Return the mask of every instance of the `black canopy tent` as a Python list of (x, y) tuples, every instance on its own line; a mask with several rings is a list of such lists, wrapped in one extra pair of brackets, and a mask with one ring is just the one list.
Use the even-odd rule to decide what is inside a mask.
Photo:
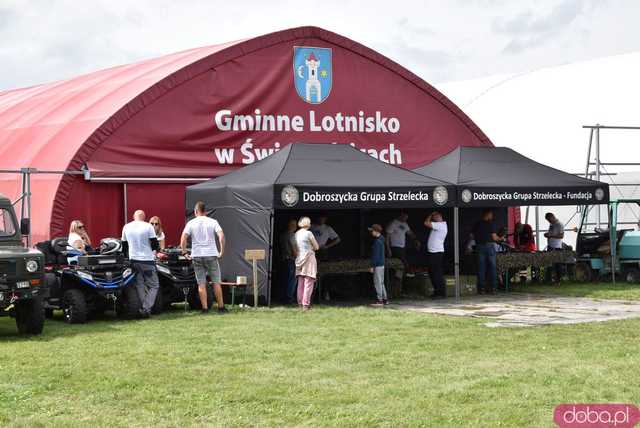
[(449, 196), (454, 194), (454, 187), (449, 183), (384, 163), (348, 145), (295, 143), (260, 161), (218, 178), (188, 187), (186, 191), (186, 210), (189, 216), (196, 201), (203, 201), (219, 221), (224, 230), (227, 241), (226, 253), (221, 262), (222, 271), (240, 274), (251, 271), (251, 266), (244, 258), (244, 250), (249, 249), (266, 249), (267, 259), (258, 264), (260, 274), (259, 294), (270, 302), (271, 289), (270, 274), (273, 255), (274, 216), (276, 210), (298, 210), (302, 216), (305, 210), (388, 208), (398, 209), (452, 206)]
[(431, 177), (456, 184), (456, 205), (454, 209), (454, 250), (456, 290), (456, 298), (460, 298), (459, 207), (490, 207), (606, 204), (609, 200), (609, 187), (607, 183), (591, 180), (561, 171), (536, 162), (506, 147), (458, 147), (449, 153), (413, 171)]

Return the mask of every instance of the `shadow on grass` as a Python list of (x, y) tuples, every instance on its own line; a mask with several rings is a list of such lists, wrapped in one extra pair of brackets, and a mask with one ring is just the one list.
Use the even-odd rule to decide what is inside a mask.
[(56, 319), (46, 319), (42, 335), (21, 335), (18, 331), (14, 319), (8, 317), (0, 319), (0, 343), (7, 342), (32, 341), (38, 341), (45, 342), (62, 337), (69, 337), (84, 334), (108, 333), (116, 330), (114, 324), (122, 322), (119, 320), (108, 320), (91, 322), (87, 324), (67, 325), (62, 318)]
[(614, 284), (609, 282), (591, 283), (586, 283), (564, 282), (558, 285), (536, 284), (530, 284), (514, 287), (514, 291), (528, 293), (576, 297), (584, 297), (596, 299), (623, 300), (640, 300), (640, 284), (630, 284), (625, 282), (621, 282)]
[[(117, 317), (113, 311), (108, 311), (92, 316), (85, 324), (76, 324), (70, 325), (65, 322), (62, 311), (56, 310), (53, 317), (46, 319), (42, 335), (20, 335), (17, 329), (14, 318), (6, 317), (0, 318), (0, 343), (6, 342), (27, 341), (47, 341), (63, 337), (70, 337), (84, 334), (109, 333), (116, 331), (119, 326), (128, 323), (141, 323), (147, 321), (142, 319), (127, 319)], [(184, 309), (171, 308), (171, 310), (163, 314), (153, 317), (154, 320), (173, 320), (185, 316)], [(193, 314), (193, 311), (187, 311), (186, 315)]]

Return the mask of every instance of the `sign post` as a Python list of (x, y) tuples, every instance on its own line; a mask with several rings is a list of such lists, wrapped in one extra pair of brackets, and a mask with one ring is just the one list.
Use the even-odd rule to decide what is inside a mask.
[(257, 260), (264, 260), (266, 256), (266, 251), (263, 249), (245, 249), (245, 260), (252, 262), (253, 280), (254, 306), (256, 309), (258, 305), (258, 279)]

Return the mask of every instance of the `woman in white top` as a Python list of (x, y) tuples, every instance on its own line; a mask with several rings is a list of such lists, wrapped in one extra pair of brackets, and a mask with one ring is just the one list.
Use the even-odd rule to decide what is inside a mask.
[(84, 254), (91, 249), (91, 242), (90, 238), (82, 221), (78, 220), (73, 220), (70, 225), (70, 228), (68, 238), (68, 246)]
[(315, 252), (320, 248), (313, 234), (310, 230), (311, 222), (309, 217), (301, 217), (298, 223), (300, 229), (296, 232), (295, 237), (297, 252), (297, 256), (295, 261), (296, 269), (296, 275), (298, 279), (297, 299), (299, 304), (303, 310), (309, 310), (317, 274), (317, 265)]
[(165, 241), (165, 235), (163, 229), (162, 223), (159, 217), (158, 216), (154, 216), (150, 218), (149, 222), (154, 228), (159, 245), (161, 250), (166, 248)]

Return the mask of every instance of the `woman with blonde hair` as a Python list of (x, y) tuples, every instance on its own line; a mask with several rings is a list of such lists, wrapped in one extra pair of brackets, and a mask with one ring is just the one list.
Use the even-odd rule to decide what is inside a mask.
[(154, 216), (150, 218), (149, 222), (154, 228), (159, 245), (161, 250), (166, 248), (165, 247), (165, 236), (161, 220), (158, 216)]
[(91, 246), (91, 240), (89, 236), (85, 226), (81, 220), (73, 220), (70, 225), (69, 233), (68, 238), (68, 246), (85, 254), (92, 249)]
[(296, 269), (296, 275), (298, 279), (297, 299), (299, 304), (303, 310), (309, 310), (317, 274), (317, 265), (315, 252), (320, 248), (313, 234), (310, 230), (311, 222), (309, 217), (301, 217), (298, 223), (299, 230), (295, 233), (295, 238), (297, 250), (297, 256), (295, 261)]

